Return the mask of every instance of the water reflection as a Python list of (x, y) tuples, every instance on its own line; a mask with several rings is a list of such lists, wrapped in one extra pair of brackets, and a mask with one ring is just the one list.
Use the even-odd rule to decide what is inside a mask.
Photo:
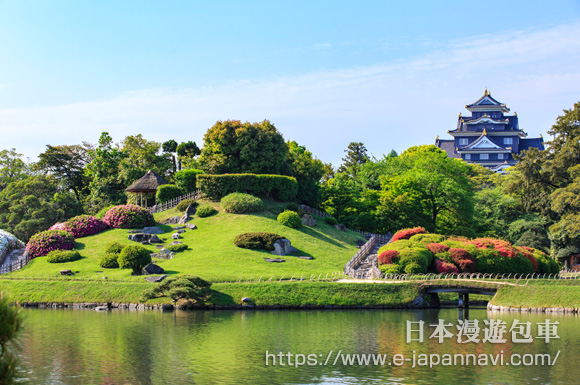
[[(80, 310), (27, 310), (21, 355), (23, 374), (30, 384), (339, 384), (412, 383), (440, 384), (457, 383), (576, 383), (580, 375), (580, 367), (568, 364), (580, 357), (579, 317), (575, 315), (559, 315), (504, 313), (488, 313), (483, 309), (470, 308), (458, 313), (457, 309), (399, 311), (362, 310), (336, 311), (255, 311), (177, 312), (173, 313), (116, 311), (103, 313)], [(478, 319), (481, 323), (488, 318), (503, 319), (510, 325), (513, 320), (541, 322), (548, 318), (559, 321), (559, 339), (548, 342), (537, 340), (530, 344), (457, 343), (453, 338), (440, 343), (433, 338), (421, 342), (406, 343), (406, 321), (424, 321), (426, 325), (437, 324), (440, 318), (455, 325), (458, 319)], [(400, 367), (347, 365), (340, 360), (333, 362), (338, 350), (346, 354), (373, 353), (411, 357), (418, 354), (443, 353), (503, 354), (507, 357), (514, 353), (554, 353), (562, 351), (555, 367), (444, 366), (412, 368), (409, 364)], [(334, 354), (328, 364), (296, 367), (265, 365), (265, 351), (312, 355), (322, 358), (320, 364), (332, 350)]]

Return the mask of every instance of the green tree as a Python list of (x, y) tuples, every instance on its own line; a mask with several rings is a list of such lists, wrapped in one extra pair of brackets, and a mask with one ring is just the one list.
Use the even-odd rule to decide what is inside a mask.
[(177, 301), (183, 299), (190, 300), (196, 303), (203, 303), (206, 298), (211, 294), (211, 283), (195, 276), (186, 275), (184, 276), (175, 276), (168, 278), (153, 288), (146, 290), (142, 295), (142, 300), (145, 301), (152, 299), (166, 297), (171, 298), (176, 306)]
[(18, 362), (17, 357), (13, 351), (14, 349), (15, 340), (21, 329), (22, 319), (18, 307), (11, 305), (6, 297), (0, 295), (0, 383), (8, 385), (16, 383), (17, 367)]
[(22, 154), (17, 153), (15, 147), (10, 150), (0, 150), (0, 191), (9, 183), (23, 179), (30, 175), (30, 171), (29, 167), (22, 159)]
[(287, 163), (288, 153), (288, 148), (282, 136), (273, 124), (266, 120), (259, 123), (252, 123), (229, 120), (224, 122), (219, 121), (211, 128), (207, 132), (204, 137), (204, 144), (200, 158), (201, 168), (212, 174), (235, 173), (245, 173), (268, 174), (289, 175), (291, 171)]
[(365, 164), (368, 160), (367, 150), (363, 143), (359, 142), (350, 142), (346, 151), (346, 155), (343, 159), (343, 164), (339, 167), (338, 172), (345, 172), (351, 175), (355, 175), (358, 171), (361, 165)]
[(298, 188), (297, 199), (301, 202), (316, 207), (321, 203), (321, 187), (320, 183), (325, 171), (325, 167), (323, 162), (313, 157), (312, 153), (305, 148), (294, 141), (289, 141), (287, 144), (289, 150), (288, 159), (292, 172), (298, 183)]
[(176, 141), (172, 139), (170, 139), (162, 144), (162, 148), (164, 153), (170, 154), (171, 156), (173, 167), (173, 173), (177, 172), (177, 167), (176, 158), (174, 154), (177, 150), (177, 146), (178, 146)]
[(39, 155), (39, 160), (34, 166), (35, 169), (40, 170), (53, 175), (67, 188), (71, 189), (74, 193), (78, 201), (81, 202), (83, 197), (88, 193), (89, 180), (85, 173), (86, 166), (89, 162), (89, 149), (87, 145), (67, 145), (55, 146), (47, 145), (47, 150)]
[(82, 214), (82, 206), (71, 192), (63, 189), (53, 176), (40, 175), (10, 183), (4, 190), (0, 191), (0, 228), (12, 233), (20, 239), (27, 241), (32, 235), (45, 230), (57, 222), (62, 222), (74, 216)]
[(197, 166), (195, 158), (201, 154), (201, 151), (195, 142), (191, 141), (187, 141), (189, 142), (184, 142), (178, 145), (176, 150), (178, 155), (179, 170), (192, 168)]
[(136, 135), (128, 136), (122, 141), (122, 151), (127, 155), (119, 162), (118, 171), (118, 176), (124, 187), (128, 186), (151, 170), (164, 177), (172, 167), (171, 161), (167, 154), (159, 154), (161, 146), (161, 144), (153, 141), (148, 141), (140, 134)]
[(140, 275), (144, 267), (151, 263), (151, 253), (145, 248), (141, 246), (135, 245), (130, 245), (123, 248), (117, 260), (120, 268), (130, 268), (133, 270), (132, 275)]
[(519, 218), (522, 213), (522, 209), (517, 198), (507, 193), (503, 187), (499, 186), (494, 188), (484, 188), (476, 192), (474, 196), (475, 208), (475, 231), (480, 236), (485, 236), (505, 238), (507, 236), (510, 223)]

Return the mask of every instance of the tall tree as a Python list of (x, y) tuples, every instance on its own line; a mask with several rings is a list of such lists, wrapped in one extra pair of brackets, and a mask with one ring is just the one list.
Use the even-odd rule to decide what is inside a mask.
[(201, 167), (207, 172), (212, 174), (231, 173), (249, 173), (276, 174), (289, 175), (291, 171), (287, 162), (288, 148), (283, 138), (274, 125), (267, 120), (257, 123), (244, 123), (234, 120), (219, 121), (207, 131), (204, 137), (204, 144), (200, 158)]
[(164, 177), (172, 167), (168, 154), (159, 154), (161, 146), (161, 144), (153, 141), (148, 141), (140, 134), (136, 135), (128, 136), (123, 140), (121, 150), (126, 156), (120, 161), (118, 170), (119, 174), (119, 179), (126, 188), (136, 180), (142, 177), (149, 169)]
[(178, 145), (176, 149), (178, 156), (179, 170), (182, 170), (182, 168), (188, 169), (197, 167), (197, 163), (195, 162), (195, 158), (201, 154), (201, 151), (195, 142), (191, 141), (187, 141), (189, 142), (184, 142)]
[(173, 167), (173, 173), (175, 174), (177, 171), (177, 167), (175, 153), (177, 150), (177, 146), (178, 146), (176, 141), (172, 139), (170, 139), (162, 144), (162, 146), (163, 152), (171, 155)]
[(315, 207), (319, 205), (321, 201), (321, 189), (320, 182), (325, 171), (325, 167), (323, 162), (313, 157), (312, 153), (305, 148), (294, 141), (290, 141), (287, 143), (289, 151), (289, 163), (292, 170), (292, 175), (296, 178), (298, 185), (297, 199), (301, 202)]
[(89, 181), (85, 174), (85, 168), (89, 161), (89, 149), (87, 145), (67, 145), (55, 146), (47, 145), (47, 150), (39, 155), (39, 160), (33, 167), (53, 175), (62, 182), (65, 187), (71, 189), (74, 193), (78, 201), (82, 202), (82, 197), (88, 193), (88, 187)]
[(361, 165), (365, 164), (368, 160), (367, 150), (363, 143), (359, 142), (350, 142), (346, 151), (346, 155), (343, 159), (343, 164), (339, 168), (338, 172), (346, 172), (354, 176), (358, 171)]
[(22, 154), (17, 153), (15, 147), (10, 150), (0, 150), (0, 190), (2, 190), (8, 183), (26, 178), (30, 173), (30, 168), (22, 159)]

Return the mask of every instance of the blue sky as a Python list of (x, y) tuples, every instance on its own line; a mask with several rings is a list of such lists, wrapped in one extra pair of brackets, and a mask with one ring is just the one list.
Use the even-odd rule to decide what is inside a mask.
[(363, 141), (372, 154), (379, 156), (393, 148), (400, 151), (412, 145), (431, 143), (455, 125), (458, 112), (466, 113), (462, 106), (479, 98), (487, 86), (494, 97), (518, 113), (521, 127), (532, 136), (544, 134), (564, 108), (570, 108), (580, 97), (580, 1), (441, 2), (341, 1), (251, 1), (247, 2), (155, 1), (0, 1), (0, 149), (13, 147), (33, 159), (48, 144), (74, 144), (83, 141), (96, 142), (101, 131), (109, 131), (117, 142), (127, 135), (141, 133), (150, 140), (194, 140), (201, 145), (204, 132), (218, 120), (272, 121), (287, 139), (299, 141), (324, 161), (338, 165), (348, 142)]

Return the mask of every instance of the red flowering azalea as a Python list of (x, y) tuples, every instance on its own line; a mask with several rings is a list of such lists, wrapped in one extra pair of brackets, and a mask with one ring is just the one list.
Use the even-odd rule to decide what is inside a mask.
[(407, 239), (411, 238), (413, 235), (426, 233), (425, 229), (421, 227), (414, 227), (416, 228), (404, 229), (403, 229), (399, 231), (393, 236), (392, 240), (393, 242), (398, 240)]
[(538, 265), (537, 261), (533, 255), (532, 249), (528, 247), (516, 247), (517, 250), (528, 259), (529, 259), (532, 264), (534, 272), (537, 272)]
[(467, 250), (459, 248), (450, 248), (448, 251), (453, 261), (457, 264), (462, 260), (469, 260), (474, 262), (475, 260), (474, 258)]
[(465, 259), (458, 261), (458, 263), (457, 264), (461, 272), (470, 273), (474, 273), (476, 270), (476, 263), (472, 260)]
[(426, 246), (428, 250), (432, 252), (434, 254), (436, 254), (447, 251), (451, 248), (450, 247), (446, 245), (438, 243), (431, 243)]
[(383, 252), (378, 256), (378, 260), (380, 265), (389, 264), (394, 264), (398, 262), (399, 258), (399, 252), (395, 250), (387, 250)]
[(449, 262), (444, 261), (440, 259), (436, 259), (435, 262), (435, 268), (437, 273), (442, 274), (457, 273), (459, 272), (457, 267), (451, 263)]

